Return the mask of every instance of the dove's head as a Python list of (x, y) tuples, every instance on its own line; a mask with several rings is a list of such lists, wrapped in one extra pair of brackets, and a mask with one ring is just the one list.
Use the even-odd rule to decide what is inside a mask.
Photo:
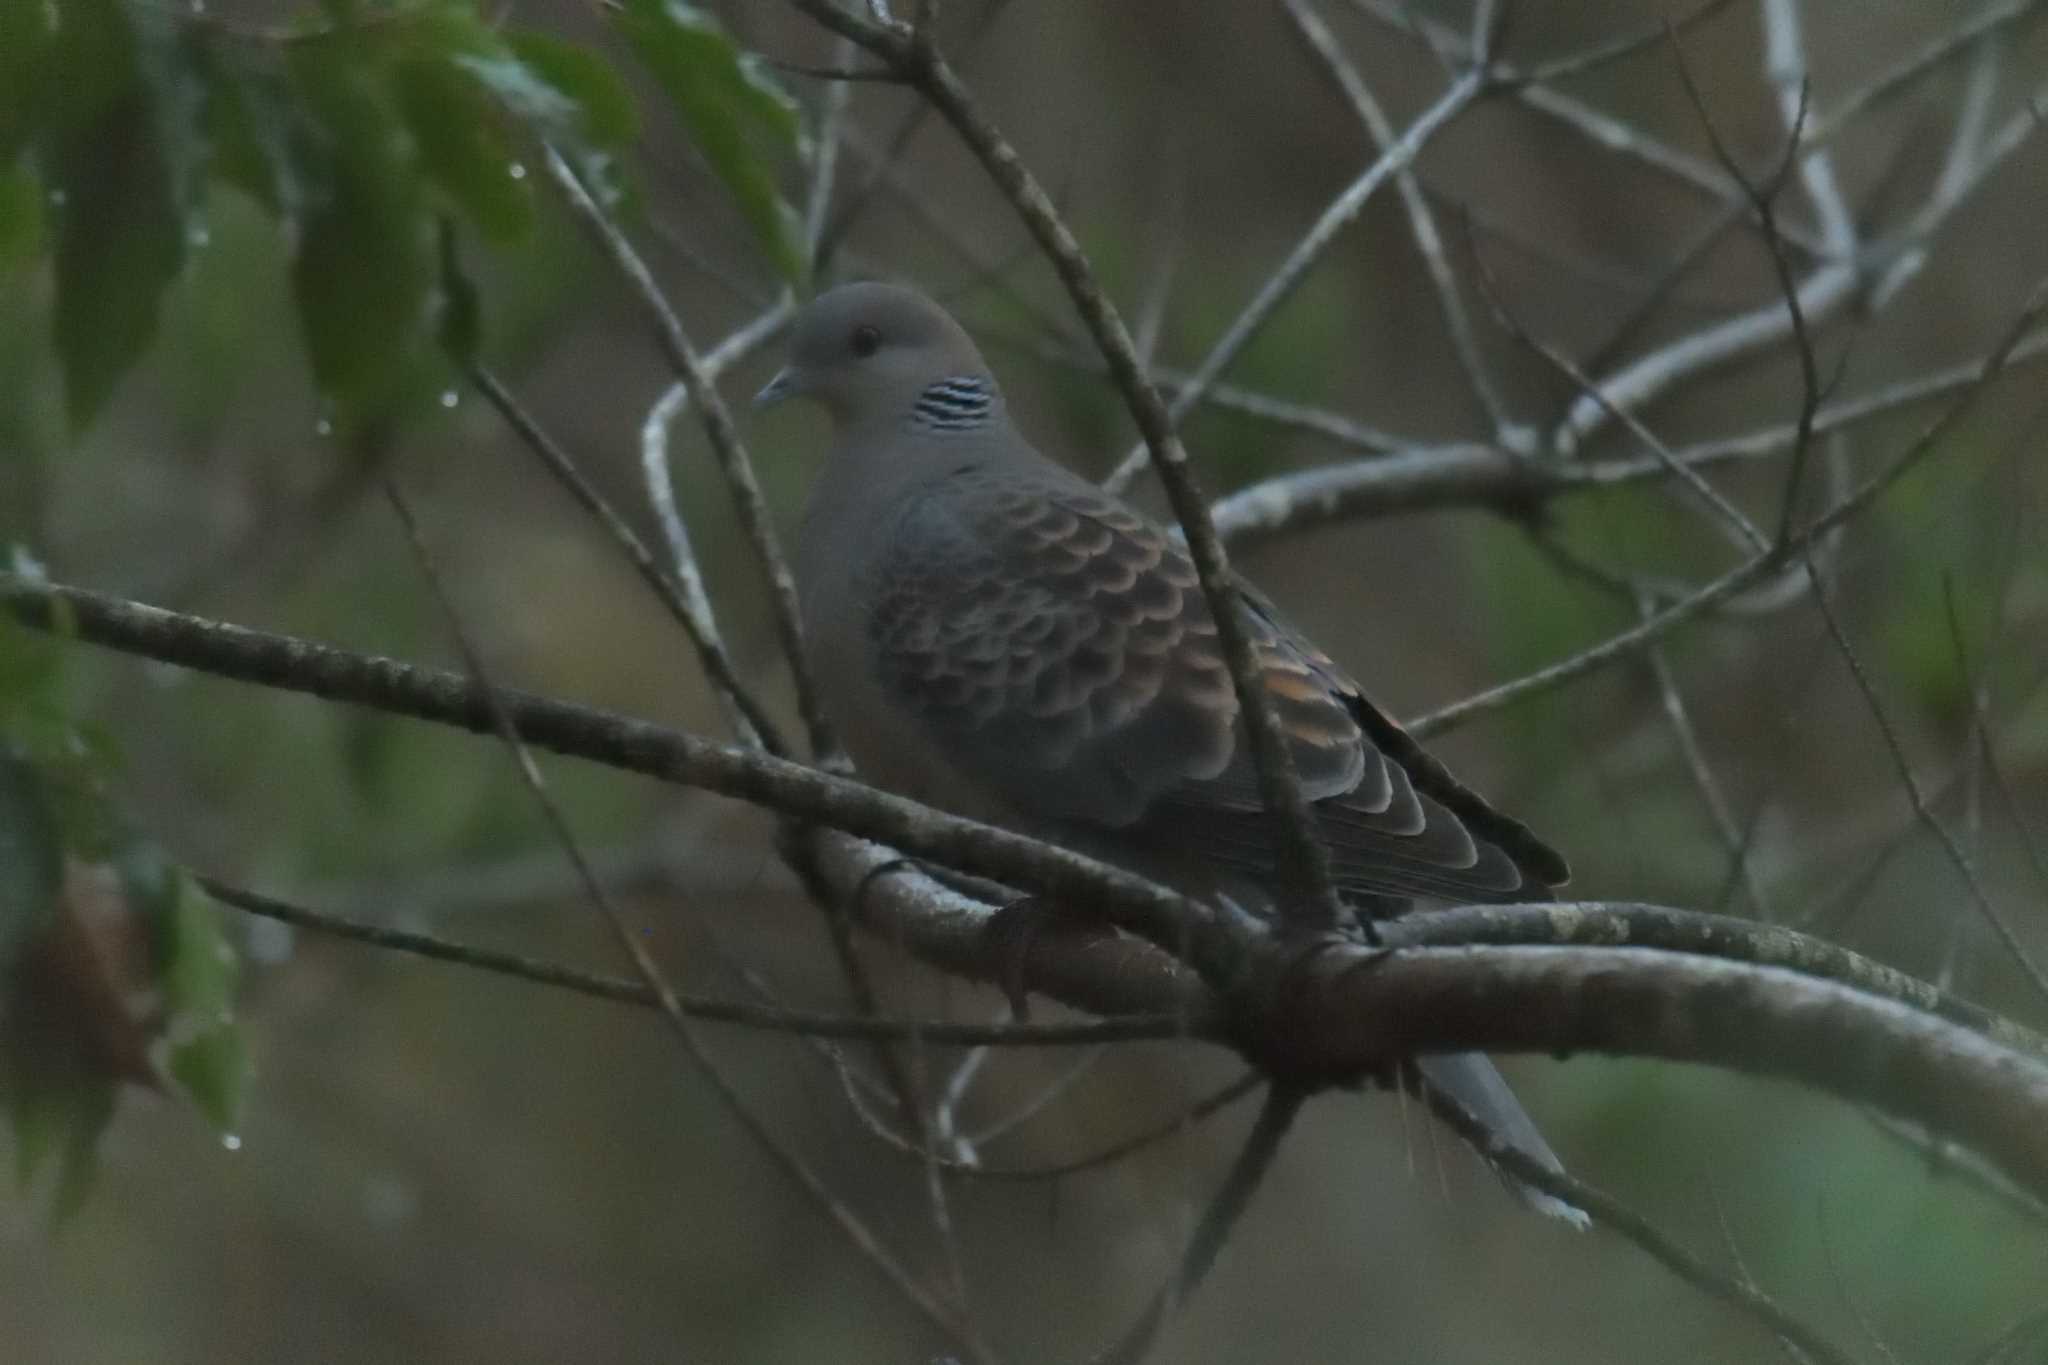
[(800, 311), (794, 324), (788, 362), (756, 397), (757, 406), (792, 397), (808, 397), (822, 404), (841, 428), (906, 416), (930, 387), (948, 380), (972, 380), (993, 390), (986, 366), (966, 332), (938, 305), (912, 289), (887, 283), (865, 282), (840, 286), (820, 295)]

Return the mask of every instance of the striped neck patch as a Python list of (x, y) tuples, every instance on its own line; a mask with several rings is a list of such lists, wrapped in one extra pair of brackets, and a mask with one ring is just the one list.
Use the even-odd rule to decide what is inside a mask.
[(970, 430), (986, 424), (995, 407), (995, 394), (992, 382), (981, 376), (955, 376), (935, 381), (922, 390), (914, 402), (911, 413), (912, 424), (921, 428), (954, 431)]

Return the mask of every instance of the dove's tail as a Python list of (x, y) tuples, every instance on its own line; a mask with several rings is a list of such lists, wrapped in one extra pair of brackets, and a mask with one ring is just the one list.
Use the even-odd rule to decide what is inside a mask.
[[(1500, 1141), (1559, 1175), (1565, 1168), (1490, 1059), (1479, 1052), (1421, 1057), (1416, 1063), (1426, 1086), (1438, 1097), (1448, 1099), (1480, 1121)], [(1582, 1229), (1590, 1227), (1590, 1215), (1573, 1205), (1525, 1184), (1503, 1171), (1503, 1181), (1528, 1207)]]

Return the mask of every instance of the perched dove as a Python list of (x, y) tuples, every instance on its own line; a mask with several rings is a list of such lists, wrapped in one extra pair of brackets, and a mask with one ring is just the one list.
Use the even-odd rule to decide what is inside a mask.
[[(804, 512), (796, 567), (807, 648), (827, 709), (864, 778), (955, 812), (1046, 834), (1200, 894), (1271, 886), (1278, 860), (1234, 690), (1194, 567), (1178, 541), (1132, 508), (1039, 453), (1010, 423), (1001, 392), (971, 339), (940, 307), (906, 287), (860, 282), (824, 293), (798, 315), (788, 362), (756, 402), (805, 395), (828, 409), (837, 438)], [(1452, 778), (1262, 597), (1246, 592), (1244, 602), (1265, 689), (1284, 729), (1341, 892), (1366, 914), (1384, 914), (1417, 896), (1455, 902), (1546, 900), (1569, 873), (1561, 856)], [(1487, 1059), (1474, 1055), (1426, 1059), (1424, 1076), (1487, 1121), (1501, 1137), (1558, 1170), (1558, 1161)], [(1584, 1216), (1531, 1190), (1520, 1191), (1538, 1206), (1578, 1221)]]

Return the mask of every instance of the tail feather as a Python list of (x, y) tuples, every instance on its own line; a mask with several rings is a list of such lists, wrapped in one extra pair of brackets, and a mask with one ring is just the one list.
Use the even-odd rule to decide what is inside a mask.
[[(1497, 1139), (1557, 1174), (1565, 1174), (1562, 1163), (1492, 1062), (1482, 1053), (1464, 1053), (1417, 1058), (1417, 1067), (1427, 1087), (1477, 1118)], [(1501, 1172), (1503, 1181), (1525, 1205), (1583, 1231), (1591, 1225), (1590, 1215), (1577, 1207)]]

